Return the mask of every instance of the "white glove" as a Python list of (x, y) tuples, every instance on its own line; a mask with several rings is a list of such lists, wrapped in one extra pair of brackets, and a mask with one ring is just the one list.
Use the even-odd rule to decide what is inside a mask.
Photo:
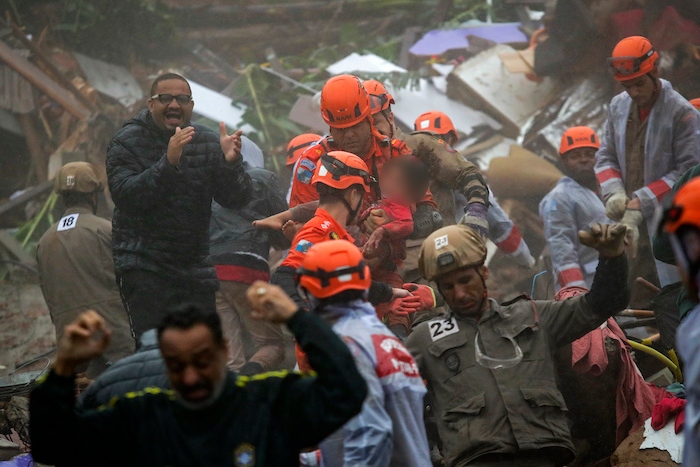
[(624, 191), (617, 191), (609, 197), (605, 207), (606, 207), (606, 214), (612, 221), (620, 222), (627, 208), (627, 204), (628, 204), (630, 200), (627, 195)]
[(624, 214), (620, 222), (620, 224), (625, 226), (627, 228), (626, 237), (628, 257), (633, 258), (637, 256), (639, 236), (639, 231), (638, 227), (643, 221), (643, 216), (640, 210), (627, 209)]

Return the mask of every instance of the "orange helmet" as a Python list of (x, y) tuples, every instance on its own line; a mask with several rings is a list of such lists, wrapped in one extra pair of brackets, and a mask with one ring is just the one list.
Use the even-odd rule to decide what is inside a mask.
[(654, 68), (659, 55), (654, 49), (650, 41), (642, 36), (630, 36), (620, 41), (613, 50), (612, 57), (607, 60), (615, 79), (619, 81), (625, 81), (637, 78), (651, 72)]
[(371, 114), (373, 115), (382, 111), (389, 109), (391, 105), (395, 104), (395, 101), (393, 97), (381, 82), (372, 79), (364, 81), (363, 84), (369, 95), (370, 99)]
[(308, 147), (312, 144), (319, 141), (322, 137), (322, 136), (315, 134), (302, 134), (295, 137), (288, 143), (286, 157), (286, 165), (289, 166), (294, 165)]
[(351, 75), (338, 75), (328, 80), (322, 89), (320, 105), (323, 120), (331, 127), (341, 129), (353, 126), (367, 118), (370, 113), (370, 107), (369, 96), (358, 77)]
[(296, 273), (297, 284), (315, 298), (321, 299), (328, 298), (348, 290), (364, 291), (370, 288), (371, 282), (370, 270), (364, 260), (362, 252), (350, 242), (345, 240), (330, 240), (313, 245), (307, 252), (301, 266)]
[(559, 153), (560, 155), (577, 148), (600, 148), (600, 142), (594, 130), (588, 127), (582, 126), (569, 128), (563, 135), (560, 146)]
[(696, 98), (689, 101), (691, 105), (693, 105), (696, 109), (700, 111), (700, 98)]
[(444, 113), (440, 111), (429, 111), (419, 116), (414, 123), (414, 131), (429, 131), (441, 135), (446, 135), (453, 131), (454, 137), (457, 138), (458, 136), (457, 132), (450, 118)]
[(315, 173), (311, 181), (312, 187), (321, 184), (340, 190), (348, 188), (353, 185), (359, 184), (363, 186), (366, 192), (370, 192), (370, 185), (371, 177), (366, 164), (361, 158), (353, 154), (342, 151), (331, 151), (321, 157)]
[(672, 205), (665, 215), (665, 231), (673, 234), (677, 232), (679, 228), (685, 225), (693, 226), (700, 229), (700, 178), (694, 178), (681, 187), (675, 196)]

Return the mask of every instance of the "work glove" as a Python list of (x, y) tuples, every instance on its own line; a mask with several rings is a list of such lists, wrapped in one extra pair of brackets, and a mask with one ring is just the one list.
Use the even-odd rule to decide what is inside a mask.
[(626, 238), (628, 255), (632, 258), (636, 258), (638, 250), (639, 232), (638, 226), (643, 222), (643, 216), (640, 210), (627, 209), (619, 224), (626, 226), (627, 227)]
[(625, 213), (628, 204), (630, 200), (627, 195), (624, 191), (617, 191), (610, 196), (606, 203), (606, 213), (607, 217), (616, 222), (620, 221)]
[(595, 249), (599, 252), (601, 257), (613, 258), (619, 256), (625, 252), (625, 241), (627, 229), (626, 226), (619, 224), (608, 224), (594, 223), (591, 227), (589, 232), (583, 231), (579, 231), (579, 239), (582, 244)]
[(409, 296), (395, 299), (390, 306), (390, 313), (400, 316), (404, 316), (423, 310), (419, 296), (409, 295)]
[(431, 309), (436, 307), (437, 303), (436, 295), (433, 289), (427, 285), (423, 285), (411, 283), (403, 284), (403, 288), (411, 293), (413, 297), (418, 297), (421, 308), (420, 312), (421, 311)]
[(465, 210), (465, 214), (460, 221), (460, 223), (469, 227), (475, 231), (485, 240), (488, 238), (489, 228), (487, 218), (487, 212), (488, 208), (483, 204), (479, 203), (469, 203)]

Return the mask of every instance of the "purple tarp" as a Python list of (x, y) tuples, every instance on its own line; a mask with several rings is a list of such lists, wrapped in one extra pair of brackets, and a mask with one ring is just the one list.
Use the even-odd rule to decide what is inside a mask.
[(468, 27), (450, 30), (434, 30), (427, 33), (410, 48), (410, 53), (417, 56), (428, 56), (441, 55), (451, 49), (461, 49), (469, 47), (468, 35), (472, 35), (498, 43), (528, 42), (528, 37), (518, 29), (521, 23), (497, 23), (490, 25)]

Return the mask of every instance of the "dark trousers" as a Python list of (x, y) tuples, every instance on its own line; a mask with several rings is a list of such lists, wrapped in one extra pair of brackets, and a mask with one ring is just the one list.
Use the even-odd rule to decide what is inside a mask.
[(184, 284), (150, 271), (138, 270), (132, 270), (117, 275), (117, 281), (124, 306), (128, 314), (133, 334), (137, 342), (142, 334), (148, 330), (158, 327), (166, 313), (173, 308), (186, 304), (193, 304), (213, 313), (216, 313), (215, 291), (195, 284)]

